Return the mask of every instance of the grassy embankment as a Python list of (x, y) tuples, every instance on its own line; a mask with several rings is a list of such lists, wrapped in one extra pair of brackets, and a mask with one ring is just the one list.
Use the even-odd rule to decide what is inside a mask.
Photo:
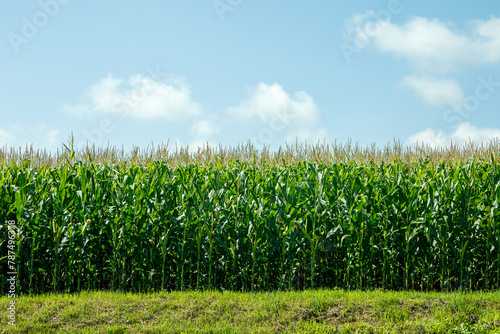
[(0, 298), (0, 306), (2, 317), (2, 326), (7, 327), (6, 333), (187, 333), (195, 332), (202, 333), (500, 333), (500, 292), (476, 293), (440, 293), (361, 291), (349, 292), (338, 290), (315, 290), (317, 291), (262, 293), (210, 292), (183, 292), (144, 294), (98, 292), (92, 293), (28, 296), (18, 297), (16, 312), (16, 327), (5, 326), (5, 311), (9, 300), (5, 297)]

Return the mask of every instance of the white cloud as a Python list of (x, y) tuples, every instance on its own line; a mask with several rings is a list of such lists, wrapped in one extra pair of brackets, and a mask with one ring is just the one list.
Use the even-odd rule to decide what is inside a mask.
[(170, 122), (175, 122), (184, 120), (201, 114), (201, 106), (192, 100), (189, 87), (180, 79), (172, 79), (168, 82), (164, 81), (161, 82), (145, 76), (139, 74), (131, 76), (127, 81), (109, 75), (101, 80), (90, 88), (86, 94), (88, 101), (85, 103), (62, 107), (65, 111), (71, 114), (83, 116), (93, 112), (97, 112), (111, 114), (118, 114), (139, 119), (157, 119), (162, 118)]
[(15, 139), (13, 135), (7, 131), (2, 129), (0, 129), (0, 147), (4, 147), (2, 146), (7, 145), (9, 146), (13, 144), (14, 140)]
[(47, 130), (43, 136), (43, 142), (45, 145), (45, 147), (54, 147), (60, 145), (61, 145), (60, 138), (59, 139), (60, 130)]
[(326, 132), (321, 125), (321, 120), (322, 116), (319, 108), (315, 103), (312, 97), (303, 91), (296, 92), (292, 96), (283, 89), (282, 86), (276, 83), (270, 85), (261, 82), (254, 88), (249, 91), (251, 97), (234, 107), (227, 108), (226, 113), (238, 122), (248, 122), (249, 120), (256, 119), (263, 123), (262, 127), (256, 132), (252, 134), (251, 140), (257, 145), (270, 143), (281, 138), (290, 141), (295, 141), (295, 139), (312, 141), (318, 139), (324, 139)]
[(471, 141), (477, 143), (482, 143), (480, 142), (488, 143), (495, 139), (500, 139), (500, 129), (490, 128), (478, 128), (466, 122), (460, 124), (454, 132), (450, 133), (446, 133), (442, 131), (436, 131), (430, 128), (410, 136), (405, 143), (408, 145), (414, 145), (418, 142), (419, 144), (427, 144), (434, 147), (445, 147), (449, 145), (451, 141), (457, 144), (462, 145), (467, 142)]
[[(235, 106), (227, 108), (223, 114), (205, 112), (200, 105), (192, 100), (189, 89), (181, 80), (171, 80), (167, 83), (156, 81), (150, 78), (139, 75), (132, 76), (126, 81), (109, 75), (90, 88), (86, 94), (88, 102), (63, 107), (66, 111), (74, 115), (85, 116), (94, 113), (116, 114), (123, 113), (126, 108), (129, 117), (147, 119), (165, 119), (172, 122), (179, 122), (184, 121), (182, 132), (189, 137), (183, 137), (183, 143), (190, 143), (190, 151), (204, 145), (208, 142), (220, 140), (219, 135), (225, 127), (242, 141), (246, 141), (250, 138), (257, 138), (263, 142), (285, 139), (291, 136), (296, 136), (311, 139), (316, 135), (326, 133), (321, 125), (321, 112), (310, 96), (303, 90), (290, 95), (277, 82), (271, 85), (264, 83), (259, 83), (251, 90), (248, 98)], [(253, 124), (248, 124), (253, 120)]]
[(226, 110), (226, 114), (235, 116), (241, 119), (248, 119), (258, 117), (261, 121), (266, 123), (273, 122), (281, 122), (285, 124), (295, 124), (312, 125), (319, 121), (321, 115), (319, 109), (309, 95), (303, 91), (296, 92), (292, 97), (277, 83), (270, 85), (263, 83), (259, 83), (256, 88), (252, 89), (250, 98), (244, 101), (239, 105), (235, 107), (231, 107)]
[(210, 136), (220, 132), (221, 128), (218, 123), (208, 120), (199, 120), (201, 121), (196, 121), (190, 128), (189, 132), (193, 135), (199, 138), (206, 138)]
[(419, 76), (414, 75), (410, 76), (405, 76), (401, 83), (404, 86), (412, 88), (415, 92), (418, 95), (426, 102), (438, 106), (448, 105), (457, 110), (464, 104), (464, 94), (462, 89), (456, 81), (452, 79), (440, 79), (430, 76)]
[(422, 17), (414, 17), (403, 24), (392, 23), (389, 16), (382, 19), (373, 10), (361, 15), (354, 15), (347, 23), (345, 29), (346, 39), (353, 43), (358, 51), (364, 48), (371, 47), (382, 52), (390, 53), (397, 57), (407, 60), (416, 70), (417, 75), (406, 76), (401, 80), (401, 85), (411, 88), (423, 101), (436, 106), (451, 106), (453, 110), (458, 110), (464, 106), (465, 100), (464, 93), (458, 82), (452, 78), (445, 78), (439, 77), (444, 73), (452, 71), (461, 71), (476, 66), (496, 64), (500, 63), (500, 18), (492, 16), (485, 20), (472, 20), (467, 22), (465, 29), (458, 29), (453, 24), (435, 19), (430, 19)]
[(19, 124), (21, 123), (10, 124), (6, 130), (0, 129), (0, 144), (16, 147), (22, 146), (20, 147), (32, 146), (36, 149), (47, 149), (52, 150), (60, 147), (62, 143), (60, 136), (60, 130), (50, 128), (43, 122), (33, 125)]
[(354, 43), (357, 47), (362, 48), (371, 45), (382, 52), (390, 52), (399, 57), (403, 57), (420, 70), (441, 72), (442, 71), (459, 69), (463, 67), (486, 64), (494, 64), (500, 62), (500, 18), (492, 17), (488, 20), (477, 20), (468, 22), (469, 31), (459, 31), (448, 24), (435, 19), (430, 20), (422, 17), (415, 17), (403, 25), (394, 24), (388, 19), (377, 19), (373, 12), (369, 12), (363, 15), (356, 15), (346, 24), (347, 39)]

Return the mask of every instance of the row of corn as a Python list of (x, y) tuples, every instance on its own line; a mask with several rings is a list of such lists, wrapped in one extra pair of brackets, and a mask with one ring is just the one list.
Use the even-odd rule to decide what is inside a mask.
[[(134, 166), (69, 162), (58, 167), (32, 168), (29, 162), (5, 164), (0, 168), (0, 249), (1, 265), (0, 280), (6, 289), (9, 227), (15, 234), (15, 260), (20, 293), (39, 293), (52, 291), (113, 290), (141, 291), (207, 289), (258, 291), (318, 288), (433, 290), (479, 290), (500, 288), (500, 170), (493, 154), (490, 160), (471, 160), (464, 162), (435, 164), (422, 159), (413, 163), (387, 162), (367, 164), (301, 162), (284, 166), (236, 162), (170, 166), (159, 161)], [(15, 220), (15, 225), (6, 224), (10, 220)]]

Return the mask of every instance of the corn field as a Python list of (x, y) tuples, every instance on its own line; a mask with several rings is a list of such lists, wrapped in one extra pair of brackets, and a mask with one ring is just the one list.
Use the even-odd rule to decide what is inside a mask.
[[(71, 152), (55, 166), (34, 166), (34, 161), (5, 161), (0, 170), (0, 215), (1, 283), (6, 285), (7, 241), (8, 228), (14, 229), (17, 273), (20, 293), (69, 292), (88, 290), (154, 291), (163, 290), (224, 290), (261, 291), (324, 288), (416, 290), (484, 290), (500, 288), (500, 174), (498, 150), (485, 157), (456, 160), (431, 161), (427, 155), (406, 163), (400, 159), (368, 159), (364, 163), (353, 161), (313, 161), (309, 159), (242, 161), (230, 158), (222, 163), (215, 157), (209, 161), (179, 163), (173, 166), (165, 161), (152, 159), (143, 163), (95, 163), (89, 153), (85, 161), (75, 158), (75, 152)], [(16, 226), (8, 227), (7, 220), (15, 220)]]

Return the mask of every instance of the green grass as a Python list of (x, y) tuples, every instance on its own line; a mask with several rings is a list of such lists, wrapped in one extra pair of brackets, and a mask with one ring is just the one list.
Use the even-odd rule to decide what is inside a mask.
[(335, 290), (310, 290), (299, 292), (248, 293), (228, 292), (183, 292), (140, 294), (101, 292), (73, 294), (55, 294), (18, 297), (16, 304), (16, 327), (6, 325), (6, 309), (10, 299), (4, 297), (0, 298), (1, 320), (6, 333), (200, 333), (500, 333), (500, 292), (447, 293), (393, 292), (372, 291), (368, 292)]

